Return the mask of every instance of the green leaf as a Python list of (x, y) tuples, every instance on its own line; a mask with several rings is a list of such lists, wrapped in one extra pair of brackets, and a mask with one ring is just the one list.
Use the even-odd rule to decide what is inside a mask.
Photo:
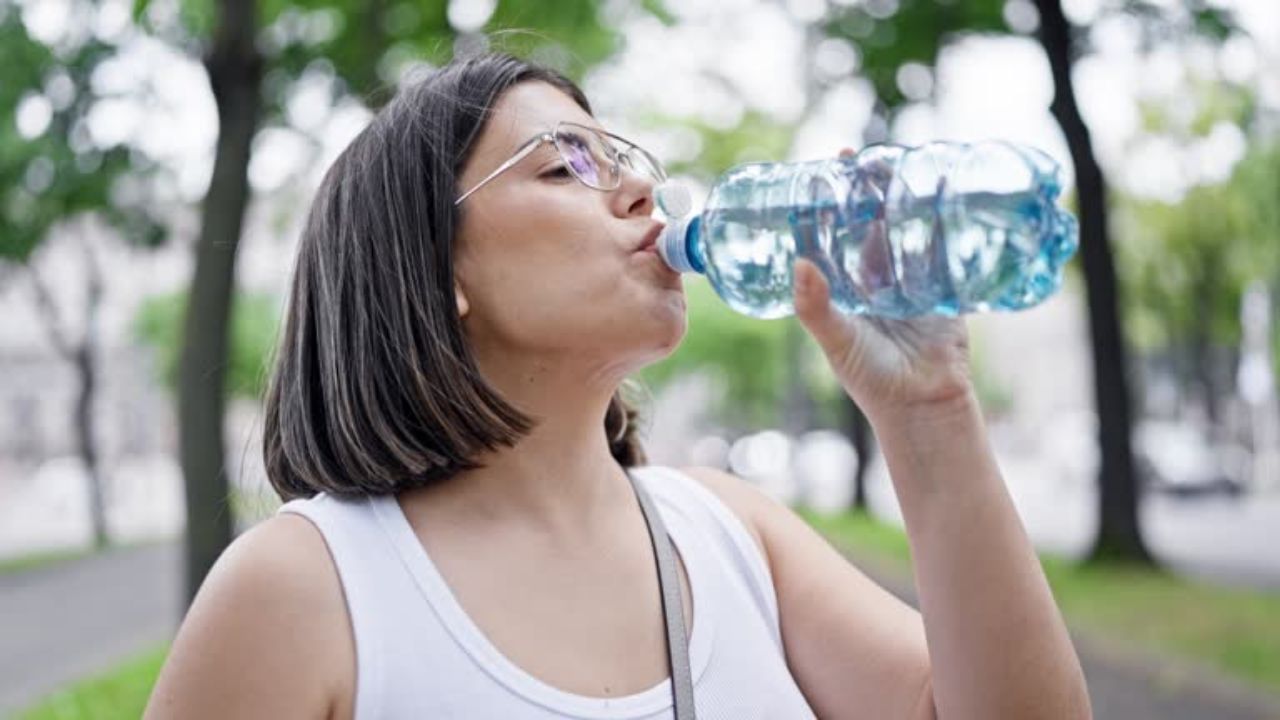
[(678, 20), (667, 7), (665, 0), (641, 0), (640, 5), (644, 10), (657, 19), (665, 26), (671, 27), (677, 24)]
[[(270, 295), (240, 292), (234, 299), (230, 333), (230, 345), (226, 376), (226, 391), (228, 395), (254, 399), (261, 398), (265, 392), (270, 366), (277, 340), (280, 320), (280, 306), (277, 298)], [(177, 364), (181, 348), (183, 322), (185, 318), (186, 292), (148, 298), (140, 307), (134, 319), (134, 333), (136, 338), (157, 353), (163, 382), (172, 390), (176, 387)]]

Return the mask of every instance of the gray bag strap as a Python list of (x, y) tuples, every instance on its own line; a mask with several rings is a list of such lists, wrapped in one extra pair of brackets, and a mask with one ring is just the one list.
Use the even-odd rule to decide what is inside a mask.
[(628, 470), (628, 475), (648, 526), (657, 562), (663, 609), (667, 634), (667, 644), (674, 699), (674, 715), (677, 720), (695, 720), (695, 712), (690, 663), (680, 590), (672, 544), (662, 519), (648, 494)]

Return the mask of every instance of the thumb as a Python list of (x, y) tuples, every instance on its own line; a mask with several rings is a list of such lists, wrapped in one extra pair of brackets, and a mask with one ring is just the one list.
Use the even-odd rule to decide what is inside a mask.
[(801, 258), (796, 260), (793, 268), (794, 280), (794, 301), (796, 313), (802, 324), (817, 341), (829, 359), (841, 358), (853, 343), (854, 333), (852, 326), (830, 301), (829, 285), (825, 277), (815, 264), (808, 260)]

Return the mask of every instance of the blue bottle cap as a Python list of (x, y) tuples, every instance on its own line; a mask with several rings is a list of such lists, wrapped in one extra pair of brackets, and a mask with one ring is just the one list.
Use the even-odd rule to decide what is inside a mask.
[(689, 226), (696, 218), (681, 218), (673, 219), (664, 227), (659, 236), (656, 243), (659, 254), (669, 267), (678, 272), (683, 273), (698, 272), (693, 259), (689, 257), (687, 237)]

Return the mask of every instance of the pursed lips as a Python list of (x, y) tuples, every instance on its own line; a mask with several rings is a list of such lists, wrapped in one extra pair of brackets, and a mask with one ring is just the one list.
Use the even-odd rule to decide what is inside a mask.
[(639, 245), (634, 248), (633, 252), (648, 252), (657, 253), (656, 241), (664, 227), (662, 224), (657, 224), (646, 233)]

